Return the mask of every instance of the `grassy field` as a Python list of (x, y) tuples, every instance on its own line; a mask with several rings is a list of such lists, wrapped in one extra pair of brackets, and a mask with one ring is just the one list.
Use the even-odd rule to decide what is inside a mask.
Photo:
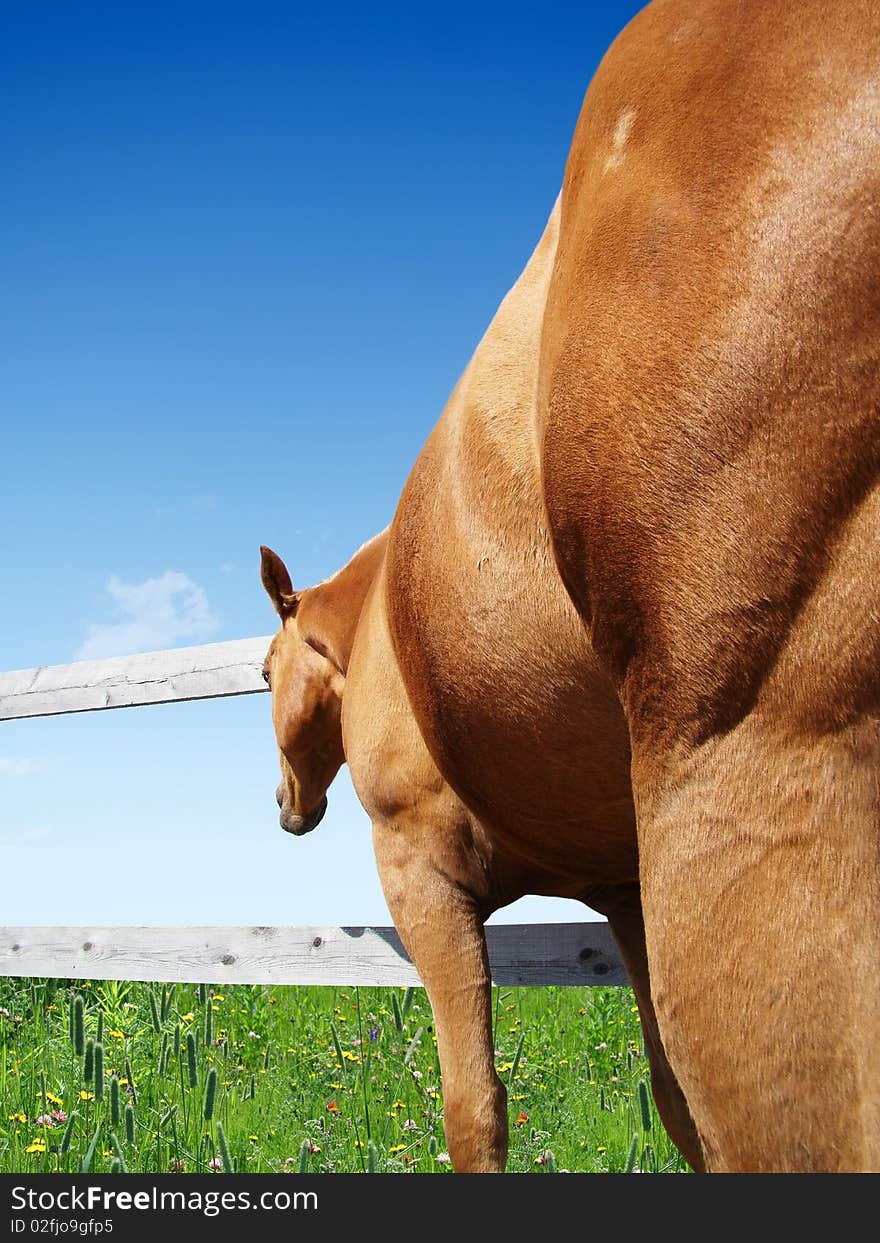
[[(422, 989), (233, 986), (222, 990), (198, 985), (152, 986), (141, 983), (0, 979), (0, 1172), (109, 1171), (150, 1172), (450, 1172), (444, 1137), (441, 1085), (430, 1006)], [(497, 1070), (508, 1085), (511, 1140), (508, 1170), (516, 1172), (683, 1172), (688, 1168), (663, 1131), (651, 1097), (638, 1017), (629, 988), (501, 988), (494, 991)]]

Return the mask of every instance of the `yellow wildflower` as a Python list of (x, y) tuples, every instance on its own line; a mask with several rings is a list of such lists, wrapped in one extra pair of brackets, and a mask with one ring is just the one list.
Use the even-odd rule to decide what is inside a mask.
[(46, 1151), (46, 1144), (44, 1140), (40, 1139), (35, 1139), (25, 1150), (26, 1153), (33, 1154), (44, 1154)]
[(80, 1090), (79, 1095), (80, 1099), (86, 1101), (95, 1099), (94, 1094), (85, 1090)]

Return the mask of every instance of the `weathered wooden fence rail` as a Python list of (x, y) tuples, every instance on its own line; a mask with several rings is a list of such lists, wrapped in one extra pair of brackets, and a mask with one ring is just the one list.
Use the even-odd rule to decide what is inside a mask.
[[(143, 927), (91, 928), (5, 927), (0, 930), (0, 975), (177, 982), (366, 985), (384, 986), (419, 985), (420, 979), (392, 927)], [(580, 924), (497, 925), (486, 928), (493, 981), (496, 985), (621, 984), (626, 982), (606, 923), (597, 921)]]
[(267, 688), (261, 676), (261, 668), (271, 637), (267, 636), (113, 658), (0, 673), (0, 720), (63, 714), (265, 692)]
[[(314, 928), (158, 927), (22, 927), (0, 927), (0, 975), (180, 982), (367, 985), (390, 986), (421, 983), (393, 927)], [(121, 657), (0, 673), (0, 721), (265, 692), (261, 669), (270, 636)], [(627, 981), (606, 921), (580, 923), (489, 925), (487, 935), (493, 982), (499, 985), (618, 985)]]

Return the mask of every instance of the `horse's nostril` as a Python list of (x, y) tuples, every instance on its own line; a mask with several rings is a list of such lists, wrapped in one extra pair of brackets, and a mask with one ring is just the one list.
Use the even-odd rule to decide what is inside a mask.
[(284, 792), (283, 785), (279, 784), (276, 790), (276, 801), (280, 809), (283, 807)]
[(319, 824), (324, 815), (327, 808), (327, 799), (325, 795), (320, 802), (309, 814), (301, 816), (283, 808), (279, 819), (282, 828), (287, 832), (297, 836), (301, 836), (310, 832)]

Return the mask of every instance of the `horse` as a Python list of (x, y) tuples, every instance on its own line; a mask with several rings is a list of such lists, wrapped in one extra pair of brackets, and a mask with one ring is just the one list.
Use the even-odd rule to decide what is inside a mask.
[[(540, 878), (537, 892), (565, 892), (607, 912), (628, 962), (654, 1052), (655, 1089), (666, 1126), (693, 1166), (715, 1172), (880, 1171), (880, 545), (880, 86), (880, 8), (861, 0), (652, 0), (615, 39), (586, 90), (556, 203), (537, 248), (499, 309), (412, 468), (395, 511), (371, 608), (381, 611), (385, 649), (431, 763), (468, 811), (473, 841), (454, 870), (431, 878), (403, 926), (431, 929), (453, 905), (459, 913), (458, 941), (427, 972), (437, 990), (479, 977), (479, 920), (499, 873)], [(422, 815), (414, 803), (389, 804), (374, 831), (386, 859), (402, 852), (396, 817)], [(426, 847), (438, 838), (427, 805), (419, 832)], [(406, 909), (405, 862), (389, 897)], [(497, 1120), (480, 1142), (500, 1153)]]
[[(666, 1127), (694, 1168), (715, 1171), (851, 1171), (880, 1169), (880, 999), (877, 988), (880, 896), (877, 551), (880, 366), (877, 48), (880, 18), (870, 5), (654, 0), (615, 40), (589, 87), (575, 132), (560, 195), (534, 254), (493, 320), (408, 478), (363, 601), (364, 623), (342, 627), (353, 643), (346, 673), (344, 643), (301, 617), (295, 638), (329, 662), (322, 675), (337, 695), (342, 740), (323, 747), (334, 763), (345, 755), (371, 818), (385, 896), (437, 1009), (456, 1169), (501, 1169), (504, 1126), (485, 1037), (473, 1039), (487, 977), (480, 922), (495, 901), (520, 890), (580, 896), (607, 914), (633, 981), (651, 1053), (655, 1097)], [(314, 814), (285, 777), (289, 824), (302, 828)], [(276, 575), (280, 607), (298, 609), (300, 598)]]
[[(297, 836), (314, 830), (326, 811), (328, 786), (346, 761), (356, 793), (371, 819), (377, 870), (393, 921), (428, 993), (437, 1033), (447, 1146), (455, 1171), (497, 1173), (505, 1169), (508, 1145), (507, 1095), (495, 1068), (490, 975), (483, 924), (492, 912), (528, 893), (578, 898), (607, 915), (638, 1002), (655, 1101), (667, 1131), (696, 1170), (703, 1168), (699, 1145), (682, 1096), (664, 1054), (652, 1006), (638, 894), (636, 830), (629, 775), (630, 756), (626, 724), (611, 683), (591, 654), (576, 612), (545, 556), (520, 567), (517, 590), (543, 587), (539, 609), (555, 616), (591, 673), (572, 693), (550, 649), (519, 653), (537, 675), (539, 658), (544, 666), (520, 725), (533, 746), (540, 746), (546, 702), (565, 712), (569, 731), (541, 771), (526, 772), (517, 807), (519, 836), (500, 833), (496, 815), (478, 816), (441, 775), (415, 721), (391, 640), (387, 608), (387, 529), (365, 544), (340, 571), (321, 584), (296, 592), (284, 562), (271, 548), (261, 547), (261, 579), (281, 622), (263, 662), (282, 774), (277, 791), (281, 827)], [(591, 788), (574, 800), (569, 767), (575, 753)], [(480, 572), (492, 577), (498, 569), (485, 564)]]

